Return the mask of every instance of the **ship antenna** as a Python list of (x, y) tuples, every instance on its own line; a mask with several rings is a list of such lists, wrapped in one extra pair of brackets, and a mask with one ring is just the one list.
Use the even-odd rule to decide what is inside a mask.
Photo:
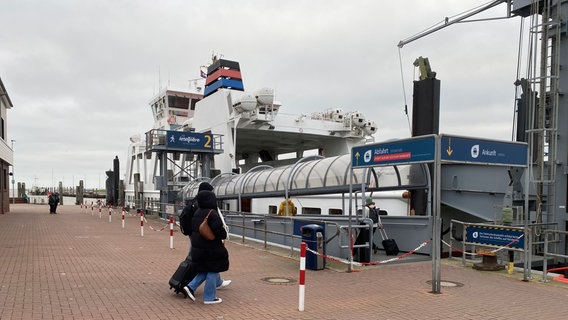
[(161, 69), (159, 64), (158, 69), (158, 92), (162, 91), (161, 90)]

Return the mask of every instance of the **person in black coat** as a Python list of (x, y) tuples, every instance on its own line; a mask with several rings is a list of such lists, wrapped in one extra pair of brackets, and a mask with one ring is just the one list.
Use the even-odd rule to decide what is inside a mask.
[[(222, 302), (222, 299), (216, 296), (216, 288), (220, 277), (219, 273), (229, 270), (229, 256), (223, 240), (227, 238), (227, 231), (217, 209), (217, 202), (214, 192), (207, 190), (203, 190), (198, 193), (196, 197), (199, 207), (195, 213), (192, 222), (191, 244), (192, 242), (191, 257), (192, 261), (191, 268), (199, 272), (190, 283), (184, 288), (188, 296), (195, 301), (194, 291), (205, 281), (203, 302), (206, 304), (213, 304)], [(207, 222), (211, 228), (215, 236), (215, 240), (207, 240), (200, 235), (199, 226), (209, 214)]]
[(50, 214), (55, 214), (56, 212), (56, 197), (55, 193), (49, 192), (48, 195), (48, 202), (50, 209)]
[[(183, 210), (180, 216), (180, 226), (183, 230), (184, 235), (187, 235), (191, 240), (192, 228), (192, 221), (195, 213), (199, 209), (199, 205), (197, 201), (197, 197), (186, 200), (186, 205)], [(217, 280), (217, 289), (222, 289), (227, 287), (233, 281), (222, 279), (220, 275)], [(205, 190), (209, 191), (213, 191), (214, 187), (207, 182), (201, 182), (198, 188), (198, 193)], [(188, 283), (193, 279), (198, 272), (192, 268), (190, 264), (190, 268), (186, 277)], [(193, 242), (189, 241), (189, 251), (186, 260), (191, 262), (192, 243)], [(185, 294), (193, 300), (195, 299), (192, 297), (187, 294), (188, 290), (184, 289)]]

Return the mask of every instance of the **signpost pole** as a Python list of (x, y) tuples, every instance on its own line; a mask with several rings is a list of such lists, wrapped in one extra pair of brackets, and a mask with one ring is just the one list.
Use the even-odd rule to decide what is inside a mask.
[(441, 210), (440, 201), (441, 165), (441, 141), (440, 136), (436, 136), (435, 143), (434, 179), (433, 190), (434, 205), (433, 209), (433, 224), (432, 249), (432, 293), (441, 293), (441, 247), (440, 249), (441, 241), (441, 223), (440, 214)]

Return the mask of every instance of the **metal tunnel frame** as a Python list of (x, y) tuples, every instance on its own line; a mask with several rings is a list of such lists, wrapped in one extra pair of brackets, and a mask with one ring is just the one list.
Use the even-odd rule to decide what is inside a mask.
[[(275, 168), (261, 164), (242, 174), (229, 173), (219, 175), (209, 181), (215, 188), (215, 192), (218, 200), (250, 198), (284, 197), (329, 194), (344, 194), (364, 192), (374, 192), (404, 190), (429, 189), (427, 168), (419, 164), (407, 164), (382, 167), (362, 168), (353, 169), (353, 180), (352, 187), (350, 191), (350, 181), (351, 163), (350, 154), (340, 156), (325, 158), (317, 156), (306, 157), (299, 160), (294, 164)], [(183, 189), (183, 198), (193, 198), (197, 193), (199, 183), (205, 180), (196, 179), (186, 185)]]

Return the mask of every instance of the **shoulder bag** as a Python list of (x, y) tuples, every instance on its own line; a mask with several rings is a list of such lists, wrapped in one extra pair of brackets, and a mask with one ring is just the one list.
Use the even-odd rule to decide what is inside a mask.
[(199, 232), (202, 237), (207, 240), (214, 240), (215, 236), (211, 228), (208, 223), (208, 218), (212, 210), (210, 209), (207, 215), (202, 222), (199, 227)]

